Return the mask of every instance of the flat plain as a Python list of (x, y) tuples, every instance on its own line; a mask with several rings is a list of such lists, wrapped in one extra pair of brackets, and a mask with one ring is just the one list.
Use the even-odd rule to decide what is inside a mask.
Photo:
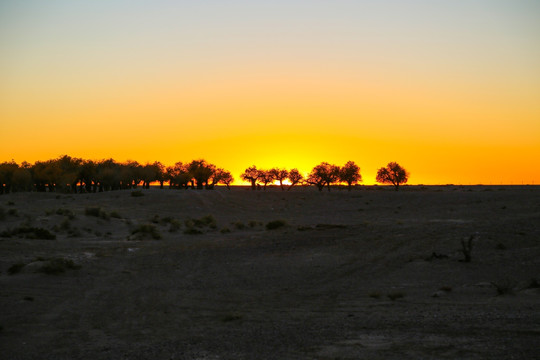
[[(20, 193), (0, 195), (0, 358), (7, 359), (509, 359), (540, 358), (540, 186), (441, 186), (404, 186), (398, 193), (387, 187), (358, 186), (350, 192), (344, 189), (320, 192), (313, 188), (251, 190), (241, 187), (200, 191), (159, 189), (131, 190), (86, 194)], [(464, 262), (462, 243), (472, 237), (471, 262)]]

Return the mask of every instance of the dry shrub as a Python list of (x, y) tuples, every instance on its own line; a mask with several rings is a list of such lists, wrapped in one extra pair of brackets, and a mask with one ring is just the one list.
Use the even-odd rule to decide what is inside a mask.
[(47, 274), (57, 275), (64, 272), (69, 269), (79, 269), (81, 265), (77, 265), (70, 259), (60, 258), (56, 258), (50, 260), (37, 271)]
[(136, 228), (132, 230), (131, 234), (133, 239), (140, 239), (151, 238), (155, 240), (158, 240), (162, 238), (162, 237), (155, 225), (151, 224), (139, 224)]
[(287, 225), (287, 222), (284, 220), (273, 220), (275, 221), (271, 221), (266, 224), (266, 229), (268, 230), (272, 230), (277, 229), (283, 227)]

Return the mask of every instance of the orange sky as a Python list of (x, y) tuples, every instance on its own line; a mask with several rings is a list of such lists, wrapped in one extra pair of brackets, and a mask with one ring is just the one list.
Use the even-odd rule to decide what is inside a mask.
[(0, 5), (0, 126), (0, 161), (37, 161), (65, 154), (82, 158), (173, 162), (204, 158), (232, 172), (236, 179), (247, 166), (298, 168), (305, 173), (322, 160), (340, 165), (351, 159), (360, 165), (365, 184), (374, 184), (376, 169), (395, 160), (410, 171), (412, 184), (540, 183), (540, 6), (531, 2), (507, 1), (450, 2), (444, 5), (418, 0), (405, 5), (397, 1), (324, 2), (292, 1), (260, 2), (232, 1), (226, 6), (217, 2), (195, 5), (162, 0), (146, 4), (112, 1), (105, 4), (75, 4), (65, 0), (46, 5), (39, 1), (5, 2)]

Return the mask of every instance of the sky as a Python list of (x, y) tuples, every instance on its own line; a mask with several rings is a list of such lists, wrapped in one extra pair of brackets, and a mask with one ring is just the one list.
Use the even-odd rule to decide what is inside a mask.
[(540, 184), (540, 1), (532, 0), (276, 0), (272, 1), (204, 0), (195, 1), (149, 0), (47, 0), (0, 0), (0, 161), (34, 162), (64, 155), (92, 159), (136, 160), (142, 163), (159, 160), (167, 165), (203, 158), (230, 171), (236, 179), (247, 166), (297, 168), (306, 174), (321, 161), (342, 165), (351, 159), (360, 166), (365, 185), (374, 183), (377, 169), (395, 160), (410, 172), (410, 184)]

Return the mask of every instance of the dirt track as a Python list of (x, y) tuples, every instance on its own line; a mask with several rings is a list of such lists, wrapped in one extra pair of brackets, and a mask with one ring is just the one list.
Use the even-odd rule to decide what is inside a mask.
[[(142, 197), (131, 197), (131, 191), (69, 195), (22, 193), (0, 196), (5, 216), (0, 222), (0, 232), (29, 226), (47, 229), (56, 235), (56, 240), (23, 239), (15, 235), (0, 238), (0, 354), (2, 359), (427, 359), (530, 359), (540, 357), (536, 342), (540, 339), (540, 290), (532, 280), (540, 280), (540, 187), (406, 187), (398, 193), (381, 187), (319, 193), (312, 188), (283, 192), (278, 189), (254, 192), (241, 188), (208, 191), (144, 190)], [(77, 267), (55, 275), (38, 272), (52, 258), (72, 259)], [(200, 219), (209, 214), (215, 219), (215, 226), (191, 227), (203, 234), (185, 234), (185, 219)], [(460, 241), (477, 232), (471, 263), (461, 262)], [(162, 237), (158, 240), (131, 232), (140, 224), (152, 224)], [(283, 218), (288, 225), (267, 231), (265, 223)], [(101, 217), (84, 215), (86, 208), (99, 207), (106, 214)], [(20, 271), (9, 275), (8, 268), (20, 262)], [(497, 287), (509, 294), (497, 295)], [(76, 217), (69, 220), (66, 209)]]

